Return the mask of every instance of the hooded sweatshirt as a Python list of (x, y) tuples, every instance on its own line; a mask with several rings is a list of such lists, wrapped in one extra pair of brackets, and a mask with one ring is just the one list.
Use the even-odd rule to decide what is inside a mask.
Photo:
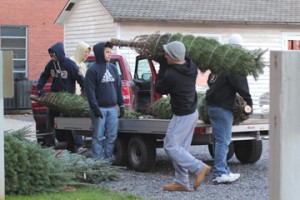
[(239, 75), (222, 74), (218, 75), (210, 74), (207, 82), (209, 87), (209, 88), (206, 92), (206, 104), (208, 105), (215, 106), (231, 110), (233, 109), (234, 102), (236, 97), (236, 93), (237, 93), (246, 101), (248, 105), (252, 107), (252, 105), (253, 105), (251, 96), (249, 90), (248, 82), (246, 77), (238, 76)]
[(56, 56), (58, 60), (57, 62), (51, 59), (47, 64), (38, 81), (37, 87), (38, 89), (42, 89), (51, 75), (52, 79), (53, 77), (50, 91), (55, 92), (66, 91), (72, 94), (76, 93), (75, 92), (75, 81), (77, 81), (83, 90), (84, 86), (84, 78), (79, 72), (79, 70), (75, 62), (65, 56), (64, 47), (62, 43), (59, 42), (54, 45), (48, 49), (48, 52), (53, 51), (54, 51)]
[(124, 105), (124, 101), (123, 97), (122, 90), (121, 80), (117, 70), (116, 66), (109, 62), (105, 61), (104, 51), (104, 47), (105, 43), (101, 42), (93, 46), (93, 50), (95, 55), (95, 62), (88, 69), (86, 75), (85, 80), (86, 95), (90, 106), (93, 110), (99, 107), (111, 107), (117, 105), (122, 106)]
[(197, 106), (197, 96), (195, 87), (197, 75), (198, 71), (196, 66), (191, 59), (186, 59), (186, 63), (173, 65), (161, 66), (158, 74), (156, 80), (155, 86), (158, 93), (163, 94), (170, 94), (170, 101), (172, 110), (174, 114), (180, 116), (192, 114), (196, 110)]
[[(79, 68), (79, 72), (84, 76), (85, 76), (87, 69), (87, 68), (84, 62), (86, 58), (84, 56), (85, 51), (92, 48), (86, 43), (84, 42), (79, 42), (79, 43), (76, 49), (75, 55), (70, 57), (70, 59), (74, 61), (77, 65)], [(79, 95), (81, 94), (81, 89), (79, 84), (77, 82), (76, 87), (76, 94)]]

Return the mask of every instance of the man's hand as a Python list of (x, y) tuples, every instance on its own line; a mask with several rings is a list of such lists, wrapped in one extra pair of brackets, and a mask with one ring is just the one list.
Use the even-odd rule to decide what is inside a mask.
[(119, 118), (120, 118), (124, 117), (125, 113), (125, 107), (120, 107), (120, 113)]
[(99, 117), (102, 118), (103, 118), (102, 112), (98, 109), (100, 108), (96, 108), (95, 110), (94, 108), (94, 112), (95, 116), (99, 118)]
[(43, 94), (45, 94), (45, 91), (42, 89), (38, 89), (37, 94), (40, 98)]

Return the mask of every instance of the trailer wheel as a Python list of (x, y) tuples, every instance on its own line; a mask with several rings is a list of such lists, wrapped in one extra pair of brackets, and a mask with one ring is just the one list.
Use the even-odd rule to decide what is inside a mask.
[(118, 136), (115, 142), (114, 153), (114, 165), (125, 166), (127, 165), (128, 161), (128, 155), (127, 151), (128, 143), (128, 139), (124, 137), (120, 136)]
[(247, 140), (243, 141), (236, 141), (234, 142), (234, 146), (235, 154), (237, 158), (240, 162), (245, 164), (249, 163), (253, 163), (257, 162), (260, 158), (262, 153), (262, 140)]
[[(229, 160), (233, 157), (234, 153), (234, 147), (233, 143), (230, 143), (227, 155), (227, 160)], [(212, 157), (213, 159), (214, 157), (214, 151), (213, 144), (209, 144), (208, 147), (209, 152)]]
[(129, 142), (128, 149), (128, 156), (130, 165), (137, 171), (144, 172), (152, 170), (154, 168), (156, 160), (156, 149), (154, 140), (150, 138), (146, 138), (138, 136), (134, 136)]

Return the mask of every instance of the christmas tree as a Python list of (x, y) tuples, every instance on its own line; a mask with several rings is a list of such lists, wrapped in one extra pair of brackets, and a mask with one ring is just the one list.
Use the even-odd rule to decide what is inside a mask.
[(252, 75), (256, 79), (263, 71), (265, 64), (262, 57), (266, 51), (261, 49), (253, 50), (249, 50), (226, 44), (223, 45), (214, 39), (211, 39), (199, 36), (188, 35), (184, 35), (180, 33), (172, 34), (160, 34), (156, 33), (154, 34), (137, 36), (131, 41), (127, 41), (116, 39), (110, 39), (113, 45), (121, 47), (129, 47), (135, 50), (140, 55), (158, 62), (164, 54), (163, 45), (173, 41), (182, 41), (186, 48), (186, 55), (191, 58), (192, 58), (202, 73), (209, 69), (213, 73), (218, 74), (222, 72), (232, 73), (244, 76)]
[(116, 180), (118, 176), (119, 167), (111, 166), (106, 162), (101, 160), (96, 160), (77, 154), (72, 154), (66, 150), (57, 151), (51, 148), (43, 148), (35, 142), (25, 139), (30, 132), (29, 126), (16, 131), (6, 131), (4, 138), (5, 171), (5, 194), (21, 194), (25, 195), (44, 192), (49, 192), (61, 190), (70, 185), (81, 185), (98, 184), (103, 181), (108, 180)]

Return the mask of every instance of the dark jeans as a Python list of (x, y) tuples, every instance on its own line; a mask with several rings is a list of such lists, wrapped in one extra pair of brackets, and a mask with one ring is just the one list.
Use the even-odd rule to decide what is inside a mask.
[(45, 137), (44, 139), (46, 147), (47, 146), (55, 146), (55, 138), (60, 142), (66, 142), (67, 144), (66, 149), (70, 151), (71, 152), (76, 152), (74, 137), (73, 136), (72, 131), (66, 130), (55, 130), (54, 127), (54, 118), (59, 116), (61, 115), (60, 112), (53, 110), (49, 108), (48, 110), (48, 114), (47, 119), (48, 119), (46, 127), (46, 133), (48, 133)]

